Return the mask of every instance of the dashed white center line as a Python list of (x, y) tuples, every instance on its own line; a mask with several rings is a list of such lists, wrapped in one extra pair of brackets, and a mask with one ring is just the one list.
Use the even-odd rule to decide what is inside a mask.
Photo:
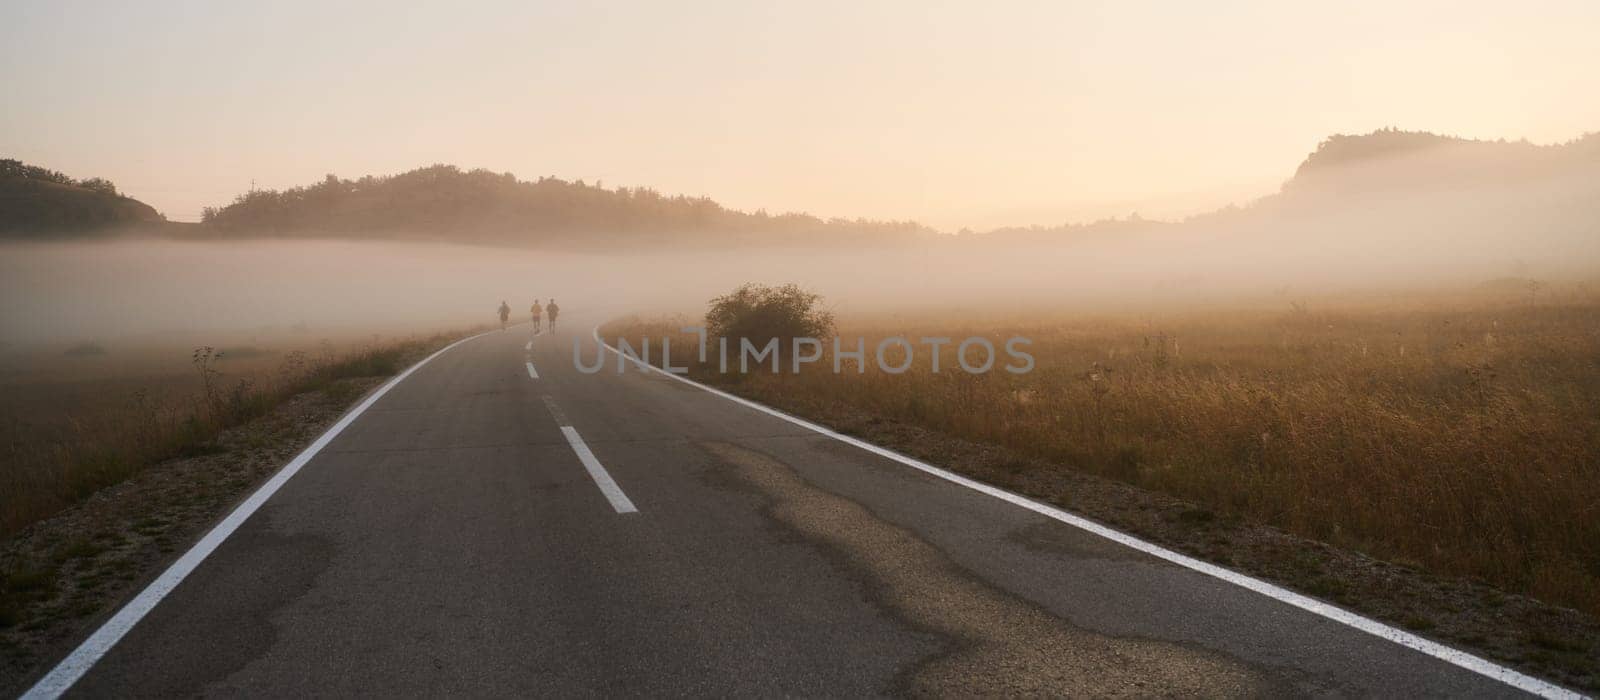
[(531, 379), (540, 379), (539, 375), (535, 367), (531, 361), (525, 363), (527, 371)]
[(532, 340), (530, 340), (526, 343), (525, 348), (525, 350), (531, 350), (533, 345)]
[(598, 487), (618, 514), (637, 513), (637, 509), (600, 463), (575, 429), (570, 426), (562, 426), (561, 431)]
[(570, 425), (567, 417), (552, 397), (543, 394), (542, 399), (558, 424), (566, 439), (595, 483), (617, 513), (623, 514), (639, 512), (635, 506), (605, 469), (575, 429)]
[(559, 406), (550, 395), (544, 395), (542, 398), (548, 409), (557, 422), (558, 426), (569, 426), (570, 422)]

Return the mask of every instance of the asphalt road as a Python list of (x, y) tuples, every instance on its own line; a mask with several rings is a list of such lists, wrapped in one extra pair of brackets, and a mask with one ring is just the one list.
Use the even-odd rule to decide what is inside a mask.
[(476, 338), (436, 357), (385, 394), (289, 480), (81, 678), (69, 696), (264, 695), (801, 695), (940, 694), (1501, 696), (1522, 694), (1511, 686), (1243, 588), (1141, 552), (657, 374), (615, 372), (615, 356), (597, 376), (573, 368), (574, 336), (592, 350), (588, 324), (532, 339), (525, 326)]

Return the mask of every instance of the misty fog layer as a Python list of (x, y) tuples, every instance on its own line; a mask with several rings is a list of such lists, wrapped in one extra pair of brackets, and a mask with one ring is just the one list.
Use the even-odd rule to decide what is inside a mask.
[[(595, 323), (617, 313), (698, 312), (707, 300), (745, 282), (800, 284), (822, 294), (837, 313), (895, 308), (985, 315), (1041, 307), (1107, 312), (1160, 305), (1232, 302), (1368, 290), (1389, 292), (1507, 278), (1586, 281), (1600, 277), (1600, 135), (1552, 146), (1456, 139), (1420, 132), (1385, 130), (1366, 135), (1331, 137), (1306, 159), (1280, 192), (1251, 203), (1171, 224), (1138, 219), (957, 236), (830, 224), (800, 216), (784, 236), (746, 223), (788, 220), (725, 212), (708, 199), (662, 199), (645, 190), (615, 191), (545, 180), (518, 184), (512, 178), (436, 168), (384, 180), (328, 181), (316, 187), (242, 197), (230, 209), (246, 220), (256, 200), (274, 197), (296, 215), (253, 231), (216, 226), (185, 229), (180, 237), (104, 239), (99, 242), (0, 244), (0, 342), (16, 345), (229, 331), (420, 332), (491, 322), (501, 299), (521, 314), (534, 300), (556, 298), (572, 320)], [(309, 229), (284, 229), (298, 220)]]
[(1039, 305), (1108, 310), (1155, 304), (1219, 301), (1290, 291), (1295, 294), (1476, 282), (1504, 276), (1586, 280), (1600, 272), (1600, 231), (1591, 215), (1593, 184), (1570, 178), (1524, 186), (1512, 196), (1500, 185), (1490, 195), (1465, 187), (1400, 198), (1366, 198), (1320, 209), (1296, 206), (1292, 215), (1261, 206), (1246, 218), (1218, 218), (1116, 235), (1027, 242), (947, 236), (913, 245), (668, 252), (552, 253), (537, 250), (378, 241), (278, 240), (195, 242), (137, 238), (67, 244), (13, 244), (0, 248), (0, 340), (14, 345), (218, 330), (270, 331), (277, 329), (420, 331), (490, 322), (501, 299), (520, 313), (535, 299), (557, 298), (566, 312), (594, 322), (614, 314), (700, 310), (706, 300), (744, 282), (796, 282), (822, 293), (839, 312), (932, 306), (968, 314)]

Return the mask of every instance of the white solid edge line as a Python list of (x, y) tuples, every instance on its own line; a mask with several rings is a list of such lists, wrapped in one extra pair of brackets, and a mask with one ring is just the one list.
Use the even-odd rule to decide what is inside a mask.
[(823, 426), (661, 369), (621, 352), (600, 338), (597, 325), (593, 333), (595, 341), (616, 355), (646, 369), (834, 439), (1027, 509), (1175, 564), (1225, 581), (1331, 620), (1368, 633), (1543, 698), (1574, 700), (1588, 697), (1557, 685), (1522, 673), (1469, 653), (1418, 636), (1344, 609), (1235, 571), (1187, 556), (1085, 518), (949, 471), (899, 453), (835, 431)]
[(456, 346), (495, 331), (491, 331), (460, 339), (430, 355), (388, 381), (350, 411), (247, 498), (136, 596), (126, 604), (25, 693), (19, 698), (26, 700), (58, 698), (68, 690), (100, 660), (129, 631), (173, 590), (293, 476), (357, 418), (395, 386), (425, 364)]
[(561, 426), (561, 431), (598, 487), (618, 514), (638, 513), (638, 510), (600, 463), (575, 429), (570, 426)]
[(531, 379), (538, 379), (540, 378), (532, 362), (530, 361), (525, 363), (527, 371)]

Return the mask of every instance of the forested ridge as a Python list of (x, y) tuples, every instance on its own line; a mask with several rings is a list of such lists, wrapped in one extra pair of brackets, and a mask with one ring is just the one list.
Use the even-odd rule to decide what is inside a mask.
[(909, 241), (935, 232), (916, 223), (821, 218), (801, 213), (745, 212), (729, 209), (706, 197), (669, 196), (645, 187), (607, 189), (601, 185), (548, 177), (523, 182), (510, 173), (460, 169), (450, 165), (435, 165), (392, 176), (343, 179), (331, 174), (317, 184), (281, 190), (256, 190), (241, 195), (228, 206), (205, 209), (202, 223), (218, 235), (323, 236), (431, 239), (494, 244), (578, 246), (600, 244), (766, 243), (777, 244)]
[[(75, 179), (47, 168), (0, 160), (0, 233), (9, 238), (89, 233), (137, 225), (169, 235), (213, 239), (276, 237), (424, 240), (521, 247), (608, 248), (679, 246), (775, 246), (894, 245), (944, 238), (934, 229), (912, 221), (823, 218), (806, 213), (748, 212), (730, 209), (704, 196), (667, 195), (646, 187), (614, 187), (549, 177), (523, 181), (512, 174), (437, 164), (394, 175), (349, 179), (330, 174), (317, 183), (280, 190), (252, 189), (223, 206), (205, 208), (200, 225), (160, 225), (164, 218), (151, 207), (120, 194), (114, 184), (101, 178)], [(1131, 216), (1088, 223), (1000, 228), (985, 232), (960, 231), (959, 240), (996, 242), (1063, 242), (1181, 230), (1184, 225), (1246, 225), (1264, 218), (1358, 210), (1375, 200), (1430, 197), (1442, 192), (1470, 196), (1481, 204), (1505, 199), (1508, 211), (1540, 205), (1524, 191), (1541, 182), (1600, 182), (1600, 133), (1559, 144), (1537, 145), (1524, 141), (1488, 141), (1384, 128), (1365, 135), (1332, 135), (1307, 156), (1278, 192), (1171, 223)], [(1553, 203), (1565, 212), (1600, 208), (1585, 197), (1590, 188), (1566, 186), (1567, 198)]]
[(158, 224), (165, 220), (156, 210), (141, 202), (121, 195), (113, 183), (101, 178), (76, 179), (59, 172), (12, 159), (0, 159), (0, 238), (39, 238), (90, 234), (111, 228)]

